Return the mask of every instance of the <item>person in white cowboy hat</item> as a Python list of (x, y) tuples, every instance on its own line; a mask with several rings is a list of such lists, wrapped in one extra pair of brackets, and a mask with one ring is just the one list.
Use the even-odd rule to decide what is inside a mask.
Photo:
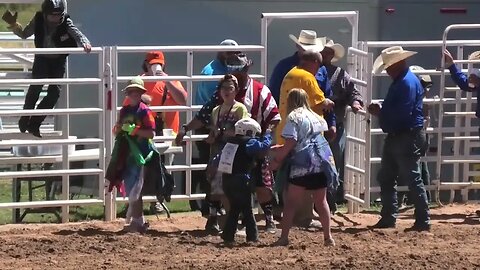
[[(430, 75), (422, 74), (416, 74), (421, 83), (424, 90), (424, 97), (427, 97), (431, 87), (433, 86), (433, 82)], [(400, 206), (400, 210), (404, 208), (408, 205), (413, 205), (413, 198), (412, 193), (402, 192), (398, 192), (398, 201)], [(430, 174), (428, 168), (427, 162), (421, 161), (420, 163), (422, 178), (424, 185), (427, 186), (430, 184)], [(423, 105), (424, 121), (424, 128), (427, 129), (430, 124), (430, 107), (427, 103)], [(415, 65), (410, 66), (410, 70), (415, 73), (416, 72), (425, 70), (423, 67)], [(430, 143), (428, 134), (426, 134), (427, 142), (423, 150), (422, 155), (425, 156), (427, 152)], [(430, 192), (426, 190), (428, 202), (430, 202)], [(406, 200), (403, 199), (407, 196)]]
[(353, 112), (356, 113), (363, 108), (363, 98), (353, 82), (350, 81), (350, 75), (343, 69), (333, 64), (342, 58), (345, 53), (344, 47), (340, 44), (336, 43), (330, 38), (326, 38), (326, 44), (322, 51), (323, 63), (327, 71), (329, 83), (333, 95), (329, 98), (335, 103), (334, 111), (335, 115), (336, 125), (330, 127), (325, 136), (329, 141), (335, 160), (340, 179), (340, 185), (336, 194), (327, 193), (327, 199), (332, 213), (336, 213), (336, 201), (344, 201), (343, 179), (344, 175), (344, 158), (346, 135), (345, 137), (344, 122), (346, 115), (346, 110), (347, 106), (351, 107)]
[(270, 78), (269, 83), (269, 87), (275, 100), (279, 101), (280, 95), (280, 89), (282, 81), (285, 76), (291, 69), (299, 64), (302, 53), (306, 50), (311, 50), (319, 52), (322, 51), (326, 42), (324, 38), (317, 38), (317, 33), (312, 30), (301, 30), (298, 38), (291, 34), (290, 33), (289, 38), (294, 41), (297, 49), (294, 54), (279, 61), (275, 67)]
[(373, 69), (375, 73), (381, 73), (384, 69), (393, 81), (381, 106), (379, 103), (373, 103), (368, 106), (368, 113), (378, 117), (380, 126), (387, 135), (385, 139), (381, 161), (381, 166), (377, 176), (381, 191), (380, 192), (382, 205), (381, 218), (372, 228), (392, 228), (396, 226), (396, 219), (398, 215), (398, 205), (396, 188), (397, 182), (407, 184), (413, 194), (415, 209), (415, 224), (407, 230), (422, 231), (430, 231), (430, 215), (426, 192), (420, 170), (420, 158), (422, 154), (422, 149), (426, 144), (426, 137), (424, 128), (423, 103), (424, 89), (419, 80), (410, 70), (405, 60), (417, 53), (416, 52), (405, 50), (400, 46), (393, 46), (383, 50), (374, 63)]

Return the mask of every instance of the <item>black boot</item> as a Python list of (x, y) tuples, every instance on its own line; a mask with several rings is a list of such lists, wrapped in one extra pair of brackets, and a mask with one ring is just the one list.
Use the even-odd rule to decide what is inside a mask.
[(207, 220), (207, 222), (205, 226), (205, 230), (209, 233), (213, 235), (217, 235), (221, 233), (221, 231), (220, 227), (218, 223), (218, 217), (216, 216), (209, 216)]
[(19, 129), (21, 133), (25, 133), (27, 130), (30, 118), (29, 116), (23, 116), (19, 119), (18, 126), (19, 124)]

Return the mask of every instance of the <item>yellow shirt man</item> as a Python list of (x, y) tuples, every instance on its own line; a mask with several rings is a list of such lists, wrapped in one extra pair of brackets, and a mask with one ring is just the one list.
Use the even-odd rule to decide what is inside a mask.
[(288, 94), (292, 88), (300, 88), (306, 91), (308, 95), (309, 99), (309, 104), (313, 111), (319, 115), (323, 117), (323, 110), (318, 109), (318, 105), (324, 101), (325, 97), (323, 92), (320, 88), (314, 75), (307, 71), (297, 67), (295, 67), (289, 71), (284, 78), (280, 90), (279, 111), (282, 120), (276, 128), (276, 144), (283, 144), (284, 140), (281, 136), (283, 128), (285, 125), (287, 117), (287, 100)]

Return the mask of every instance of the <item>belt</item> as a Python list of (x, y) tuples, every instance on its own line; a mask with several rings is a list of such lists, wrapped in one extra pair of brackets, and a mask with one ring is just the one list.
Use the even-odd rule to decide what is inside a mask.
[(388, 135), (393, 136), (397, 136), (399, 135), (411, 133), (420, 131), (424, 129), (423, 125), (422, 127), (417, 127), (406, 129), (400, 130), (393, 132), (389, 132)]

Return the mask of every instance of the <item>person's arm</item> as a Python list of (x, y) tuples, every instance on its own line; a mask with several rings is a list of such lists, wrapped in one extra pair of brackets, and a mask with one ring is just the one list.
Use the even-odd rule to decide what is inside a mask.
[(271, 145), (272, 141), (272, 137), (270, 132), (267, 132), (263, 137), (259, 139), (255, 139), (253, 138), (248, 141), (246, 145), (246, 150), (247, 154), (251, 156), (255, 156), (260, 153), (263, 152), (268, 151)]
[(364, 106), (363, 98), (361, 94), (356, 87), (356, 86), (350, 79), (351, 77), (345, 70), (341, 81), (341, 85), (345, 90), (348, 96), (349, 100), (348, 104), (353, 108), (356, 103), (362, 107)]
[(73, 37), (78, 47), (83, 47), (86, 52), (90, 52), (91, 48), (91, 44), (87, 37), (74, 25), (72, 20), (70, 18), (66, 18), (67, 31), (69, 35)]
[(468, 86), (468, 78), (455, 64), (451, 64), (448, 69), (450, 70), (450, 74), (452, 79), (457, 85), (460, 89), (465, 91), (470, 92), (476, 90)]
[(219, 96), (218, 91), (215, 91), (215, 92), (210, 99), (210, 100), (205, 103), (200, 110), (195, 116), (195, 119), (197, 119), (203, 123), (204, 125), (208, 125), (210, 122), (210, 118), (213, 110), (218, 104)]
[(172, 97), (176, 103), (183, 106), (186, 105), (187, 92), (186, 92), (181, 83), (182, 82), (176, 81), (165, 81), (165, 85), (167, 88)]
[(33, 17), (29, 23), (23, 29), (22, 25), (18, 23), (18, 22), (7, 27), (13, 32), (13, 33), (22, 39), (26, 39), (34, 34), (35, 24), (35, 17)]
[(271, 93), (276, 101), (279, 101), (280, 97), (280, 91), (281, 85), (286, 73), (282, 70), (284, 69), (280, 61), (275, 67), (270, 78), (269, 83), (269, 88), (271, 92)]

